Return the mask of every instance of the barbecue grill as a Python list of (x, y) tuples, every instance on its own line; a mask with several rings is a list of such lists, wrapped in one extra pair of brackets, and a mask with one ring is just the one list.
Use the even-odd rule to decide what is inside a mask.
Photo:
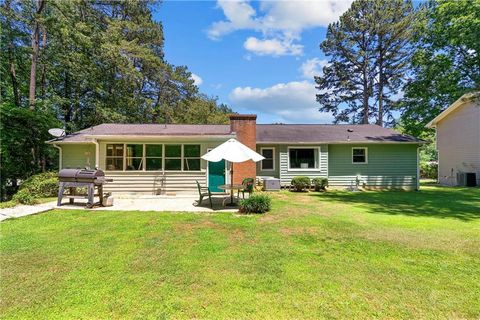
[[(87, 206), (89, 208), (93, 207), (94, 203), (94, 196), (99, 196), (100, 204), (103, 203), (103, 185), (107, 182), (114, 181), (110, 179), (106, 179), (103, 171), (98, 169), (93, 170), (85, 169), (61, 169), (58, 174), (59, 184), (59, 188), (57, 205), (60, 206), (63, 198), (68, 198), (70, 203), (73, 204), (75, 199), (88, 199)], [(87, 188), (87, 195), (77, 193), (76, 188)], [(69, 190), (68, 194), (64, 194), (66, 187)], [(95, 187), (97, 190), (97, 194), (95, 194)]]

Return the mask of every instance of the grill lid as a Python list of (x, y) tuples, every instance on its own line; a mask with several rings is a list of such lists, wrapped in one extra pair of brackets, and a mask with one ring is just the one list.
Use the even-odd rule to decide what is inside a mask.
[(59, 171), (58, 176), (59, 180), (66, 179), (75, 179), (90, 180), (94, 180), (105, 176), (104, 172), (102, 170), (74, 169), (63, 169)]

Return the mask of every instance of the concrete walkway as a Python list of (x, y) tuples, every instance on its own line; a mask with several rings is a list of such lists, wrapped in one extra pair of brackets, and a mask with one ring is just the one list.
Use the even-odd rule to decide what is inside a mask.
[[(210, 206), (208, 198), (204, 198), (201, 206), (197, 206), (198, 196), (192, 195), (164, 196), (119, 195), (114, 195), (114, 204), (110, 207), (97, 207), (88, 210), (97, 211), (109, 210), (118, 211), (162, 211), (185, 212), (215, 212), (220, 211), (237, 212), (239, 207), (229, 207), (222, 204), (226, 196), (213, 196), (213, 210)], [(19, 205), (12, 208), (0, 209), (0, 221), (12, 218), (16, 218), (43, 212), (53, 209), (85, 209), (86, 204), (86, 200), (80, 199), (76, 199), (74, 204), (69, 204), (68, 200), (64, 198), (62, 206), (57, 206), (55, 201), (43, 204), (35, 205)], [(228, 204), (229, 198), (226, 202)]]
[(56, 202), (51, 202), (37, 205), (20, 205), (10, 208), (0, 209), (0, 221), (2, 221), (11, 218), (16, 218), (48, 211), (56, 207)]

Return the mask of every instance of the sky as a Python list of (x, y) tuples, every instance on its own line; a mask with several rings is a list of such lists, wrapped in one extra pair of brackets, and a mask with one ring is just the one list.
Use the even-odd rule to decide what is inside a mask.
[(241, 113), (253, 113), (258, 115), (257, 123), (331, 123), (333, 118), (330, 114), (318, 112), (319, 105), (315, 100), (316, 91), (313, 76), (321, 74), (322, 67), (328, 61), (319, 48), (319, 44), (325, 39), (326, 27), (349, 8), (350, 0), (287, 1), (170, 1), (166, 0), (154, 10), (154, 19), (162, 22), (164, 30), (166, 60), (175, 65), (186, 65), (192, 73), (192, 77), (202, 93), (216, 97), (235, 111)]

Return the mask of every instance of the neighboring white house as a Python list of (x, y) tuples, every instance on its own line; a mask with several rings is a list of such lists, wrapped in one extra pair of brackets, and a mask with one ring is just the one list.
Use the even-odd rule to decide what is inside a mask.
[(445, 185), (465, 185), (467, 177), (467, 173), (476, 173), (476, 184), (480, 186), (480, 92), (465, 94), (427, 124), (427, 128), (436, 128), (436, 136), (439, 166), (438, 177), (439, 183)]

